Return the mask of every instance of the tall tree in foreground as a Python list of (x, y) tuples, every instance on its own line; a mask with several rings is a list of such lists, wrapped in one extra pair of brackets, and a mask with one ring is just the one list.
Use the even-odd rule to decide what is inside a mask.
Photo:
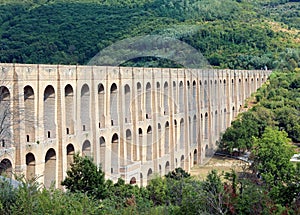
[(92, 196), (98, 199), (104, 199), (106, 196), (107, 190), (106, 186), (105, 175), (101, 168), (96, 166), (93, 162), (92, 158), (88, 157), (82, 157), (78, 154), (74, 154), (74, 162), (71, 166), (70, 170), (67, 171), (67, 176), (61, 184), (65, 187), (72, 192), (77, 192), (86, 193), (90, 196)]
[(291, 141), (285, 131), (280, 131), (275, 128), (267, 127), (264, 133), (260, 139), (254, 139), (254, 148), (252, 152), (254, 157), (253, 170), (261, 176), (267, 187), (270, 192), (270, 194), (275, 201), (283, 205), (290, 204), (297, 198), (299, 197), (300, 192), (299, 177), (296, 173), (296, 168), (290, 160), (295, 152), (293, 147), (290, 143)]

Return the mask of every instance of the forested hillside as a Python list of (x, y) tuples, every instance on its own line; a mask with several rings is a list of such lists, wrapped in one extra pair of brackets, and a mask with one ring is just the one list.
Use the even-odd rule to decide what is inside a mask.
[[(184, 0), (180, 1), (172, 0), (126, 0), (122, 1), (112, 0), (25, 0), (0, 0), (0, 62), (71, 64), (85, 64), (102, 49), (119, 40), (136, 36), (150, 34), (159, 34), (179, 39), (186, 42), (202, 52), (212, 65), (219, 68), (246, 69), (260, 69), (266, 66), (271, 69), (280, 68), (291, 70), (299, 66), (300, 29), (299, 18), (300, 5), (299, 1), (275, 0), (268, 1), (252, 0), (248, 1), (244, 0)], [(136, 65), (134, 60), (126, 65)]]

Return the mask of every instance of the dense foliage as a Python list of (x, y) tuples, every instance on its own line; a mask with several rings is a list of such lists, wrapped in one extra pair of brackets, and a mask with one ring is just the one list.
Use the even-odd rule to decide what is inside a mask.
[[(0, 62), (37, 63), (85, 64), (102, 49), (121, 39), (148, 34), (159, 34), (179, 39), (184, 41), (201, 51), (214, 67), (242, 69), (280, 68), (291, 70), (298, 66), (299, 62), (299, 3), (295, 1), (282, 1), (278, 0), (266, 1), (203, 0), (199, 1), (193, 0), (178, 1), (174, 0), (131, 0), (125, 1), (103, 0), (73, 0), (69, 1), (61, 0), (30, 0), (24, 1), (0, 0)], [(153, 59), (140, 59), (137, 61), (129, 62), (125, 65), (136, 66), (173, 66), (164, 62), (153, 63)]]
[[(247, 172), (237, 173), (233, 171), (219, 174), (214, 170), (209, 173), (206, 179), (202, 181), (193, 177), (179, 168), (164, 177), (156, 177), (149, 181), (148, 187), (139, 187), (135, 185), (125, 184), (121, 178), (114, 184), (109, 180), (102, 180), (99, 184), (98, 177), (102, 178), (103, 172), (92, 163), (87, 166), (91, 159), (87, 157), (76, 157), (73, 167), (82, 167), (82, 169), (76, 168), (69, 170), (76, 174), (69, 174), (65, 181), (73, 181), (77, 189), (64, 191), (52, 189), (42, 189), (40, 185), (36, 180), (24, 181), (15, 189), (9, 182), (0, 180), (0, 214), (6, 214), (129, 214), (269, 214), (273, 213), (280, 214), (298, 214), (300, 203), (299, 169), (290, 164), (286, 158), (288, 153), (283, 155), (280, 161), (269, 159), (263, 160), (268, 153), (272, 154), (273, 148), (265, 147), (267, 142), (276, 145), (286, 145), (285, 133), (279, 134), (278, 138), (273, 139), (274, 132), (281, 132), (270, 129), (265, 129), (268, 130), (261, 139), (256, 139), (257, 158), (255, 166), (267, 180), (257, 178), (254, 174)], [(99, 198), (97, 192), (89, 192), (83, 187), (77, 186), (85, 179), (90, 180), (90, 187), (103, 187), (103, 195)], [(283, 168), (276, 171), (264, 171), (265, 167), (281, 164)], [(84, 177), (75, 177), (79, 174)], [(287, 176), (286, 171), (291, 171)]]
[(299, 82), (300, 78), (300, 70), (296, 70), (293, 72), (274, 72), (271, 76), (268, 84), (265, 85), (256, 92), (255, 97), (257, 103), (250, 111), (240, 114), (238, 119), (232, 122), (232, 126), (226, 130), (226, 131), (223, 135), (220, 145), (221, 149), (228, 152), (232, 152), (235, 148), (241, 151), (250, 150), (253, 146), (253, 138), (258, 138), (262, 136), (266, 127), (269, 126), (278, 128), (279, 130), (283, 130), (287, 132), (289, 138), (291, 138), (295, 143), (300, 142), (300, 86)]

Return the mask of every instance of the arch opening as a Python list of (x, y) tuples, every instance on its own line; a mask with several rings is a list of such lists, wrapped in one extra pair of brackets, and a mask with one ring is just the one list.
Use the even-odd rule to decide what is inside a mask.
[(26, 153), (26, 176), (27, 180), (29, 180), (35, 177), (35, 168), (36, 162), (35, 157), (32, 153), (28, 153), (27, 155)]
[(110, 91), (110, 109), (111, 125), (114, 126), (118, 126), (118, 94), (118, 89), (116, 84), (114, 82), (111, 86)]
[(74, 92), (72, 87), (69, 83), (65, 88), (65, 112), (66, 126), (66, 130), (67, 134), (74, 134)]
[(100, 149), (100, 163), (103, 171), (107, 170), (105, 169), (106, 165), (105, 167), (106, 163), (106, 141), (104, 137), (102, 135), (99, 139)]
[(44, 95), (44, 133), (46, 138), (55, 138), (56, 136), (56, 132), (55, 113), (55, 92), (53, 86), (49, 85), (45, 88)]
[(44, 184), (46, 188), (50, 188), (50, 187), (54, 182), (55, 184), (56, 178), (56, 154), (55, 150), (51, 148), (51, 149), (48, 150), (45, 157), (44, 177)]
[(146, 113), (146, 119), (151, 119), (152, 117), (151, 112), (152, 114), (152, 105), (151, 90), (151, 84), (148, 82), (146, 86), (146, 109), (145, 107)]
[(102, 83), (101, 82), (98, 86), (98, 110), (99, 124), (99, 128), (104, 128), (105, 126), (105, 89)]
[(89, 140), (85, 140), (82, 146), (82, 155), (85, 156), (91, 156), (91, 144)]
[(125, 123), (131, 123), (131, 105), (130, 107), (131, 101), (131, 94), (129, 85), (126, 84), (124, 88), (125, 94)]
[(24, 114), (25, 128), (26, 142), (33, 142), (35, 138), (35, 120), (34, 99), (34, 92), (32, 87), (30, 86), (25, 86), (24, 89)]
[(67, 170), (69, 170), (71, 166), (72, 162), (73, 163), (75, 151), (73, 144), (69, 143), (71, 144), (68, 144), (66, 148), (67, 156)]
[(9, 178), (12, 178), (12, 164), (10, 160), (8, 159), (3, 159), (0, 163), (0, 175), (2, 175)]
[(115, 133), (112, 137), (111, 144), (111, 173), (118, 173), (119, 163), (119, 139), (118, 134)]

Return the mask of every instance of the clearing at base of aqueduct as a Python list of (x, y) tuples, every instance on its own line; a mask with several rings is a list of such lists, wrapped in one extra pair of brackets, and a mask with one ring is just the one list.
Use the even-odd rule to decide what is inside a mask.
[[(0, 102), (9, 104), (11, 112), (11, 121), (12, 125), (9, 129), (10, 136), (2, 137), (0, 149), (1, 172), (6, 172), (9, 176), (11, 172), (22, 173), (28, 178), (37, 175), (41, 175), (40, 179), (48, 188), (53, 181), (59, 182), (63, 180), (70, 165), (74, 153), (79, 152), (83, 155), (92, 156), (96, 164), (101, 164), (107, 178), (114, 180), (121, 176), (128, 183), (137, 183), (145, 186), (152, 174), (157, 173), (162, 175), (179, 166), (188, 171), (193, 165), (203, 163), (204, 159), (212, 155), (216, 142), (243, 105), (246, 98), (256, 91), (268, 78), (270, 71), (260, 70), (243, 71), (239, 70), (217, 70), (115, 67), (86, 66), (44, 65), (14, 64), (0, 64), (1, 86), (2, 95)], [(55, 183), (58, 188), (61, 183)]]

